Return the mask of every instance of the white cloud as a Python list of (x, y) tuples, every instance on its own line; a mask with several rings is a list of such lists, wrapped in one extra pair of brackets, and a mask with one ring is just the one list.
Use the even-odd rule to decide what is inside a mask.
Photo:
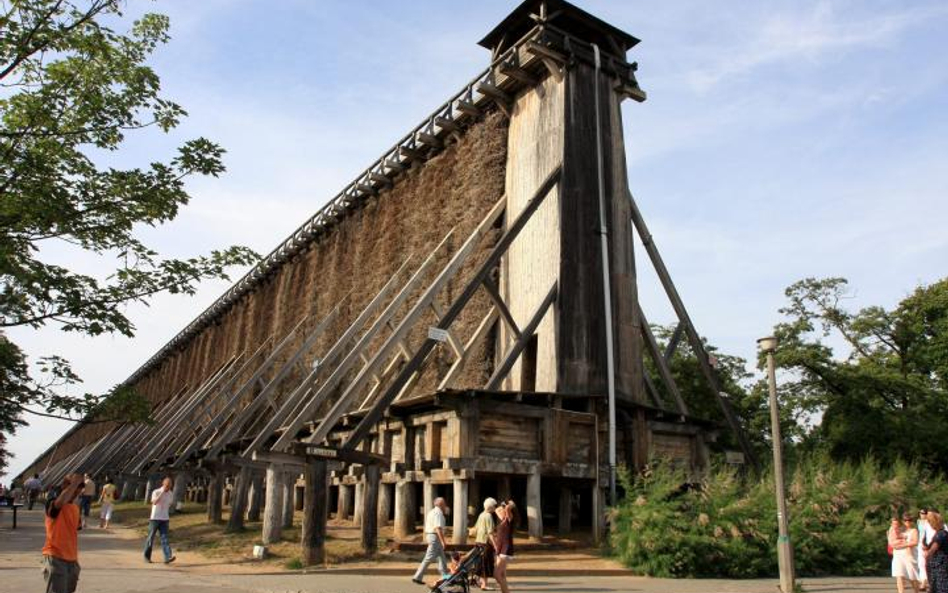
[(712, 54), (715, 58), (711, 63), (686, 74), (689, 84), (697, 91), (704, 94), (728, 79), (747, 74), (760, 67), (790, 60), (804, 60), (815, 63), (829, 56), (837, 56), (841, 53), (869, 46), (883, 46), (891, 43), (910, 28), (948, 14), (948, 6), (914, 6), (900, 11), (853, 18), (851, 10), (840, 12), (834, 3), (820, 2), (808, 9), (804, 6), (802, 12), (776, 14), (766, 19), (762, 23), (748, 22), (758, 32), (743, 43), (721, 48)]

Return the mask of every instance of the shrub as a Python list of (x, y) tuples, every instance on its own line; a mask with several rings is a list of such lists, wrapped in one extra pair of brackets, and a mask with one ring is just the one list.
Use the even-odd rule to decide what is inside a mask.
[[(612, 511), (611, 551), (629, 568), (643, 574), (659, 577), (709, 577), (750, 578), (776, 575), (777, 520), (771, 472), (757, 480), (746, 480), (730, 467), (717, 468), (698, 484), (689, 484), (683, 471), (659, 462), (632, 483), (626, 471), (621, 476), (626, 495)], [(885, 537), (891, 515), (905, 511), (914, 513), (920, 506), (943, 506), (948, 500), (948, 485), (942, 478), (929, 475), (914, 464), (900, 463), (884, 467), (869, 459), (857, 464), (832, 462), (822, 455), (801, 459), (788, 481), (788, 511), (797, 572), (799, 576), (883, 574), (889, 568)]]

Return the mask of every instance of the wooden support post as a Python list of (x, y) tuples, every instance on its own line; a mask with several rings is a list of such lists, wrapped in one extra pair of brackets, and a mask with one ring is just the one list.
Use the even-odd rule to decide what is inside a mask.
[[(294, 519), (295, 503), (294, 499), (297, 491), (296, 484), (298, 476), (297, 471), (285, 471), (282, 482), (282, 513), (281, 522), (282, 528), (287, 529), (292, 528)], [(302, 502), (302, 496), (299, 501)]]
[(284, 507), (283, 503), (285, 474), (281, 466), (271, 463), (266, 470), (266, 497), (264, 509), (264, 519), (262, 529), (262, 544), (271, 544), (280, 541), (282, 533)]
[(224, 478), (222, 472), (218, 471), (212, 471), (208, 484), (207, 501), (207, 519), (210, 524), (220, 524), (222, 521), (222, 507)]
[(567, 536), (571, 531), (572, 509), (572, 489), (568, 486), (564, 485), (560, 487), (559, 494), (558, 533), (562, 536)]
[(598, 480), (593, 482), (592, 493), (592, 524), (593, 542), (597, 545), (601, 543), (604, 535), (605, 522), (604, 505), (604, 494), (603, 489), (599, 487)]
[(158, 483), (157, 476), (152, 475), (147, 478), (145, 486), (145, 490), (144, 494), (142, 498), (145, 504), (150, 504), (150, 497), (153, 490), (156, 489)]
[(305, 486), (294, 486), (294, 506), (296, 511), (302, 511), (304, 508)]
[(501, 502), (505, 501), (511, 498), (511, 485), (509, 476), (501, 476), (498, 480), (498, 491), (497, 489), (498, 500)]
[(130, 478), (126, 479), (122, 486), (121, 493), (121, 500), (132, 500), (135, 496), (135, 480)]
[(325, 541), (328, 506), (327, 485), (327, 464), (325, 460), (316, 459), (308, 462), (305, 467), (304, 478), (305, 482), (303, 520), (301, 542), (301, 559), (304, 565), (313, 565), (322, 563), (325, 559)]
[(528, 530), (529, 538), (537, 540), (542, 539), (543, 533), (541, 495), (541, 477), (539, 467), (535, 467), (528, 476), (527, 481), (527, 508)]
[(173, 501), (171, 509), (172, 512), (180, 512), (183, 508), (185, 500), (185, 497), (190, 479), (190, 473), (186, 471), (181, 471), (174, 477), (173, 494)]
[(260, 521), (261, 509), (263, 501), (264, 489), (264, 480), (262, 475), (255, 474), (250, 482), (250, 487), (248, 495), (248, 503), (247, 520), (251, 522), (256, 522)]
[(364, 507), (364, 498), (365, 484), (363, 479), (359, 479), (354, 487), (353, 523), (354, 527), (360, 527), (363, 521)]
[(423, 517), (433, 506), (435, 488), (429, 477), (426, 477), (423, 482), (422, 511)]
[(381, 468), (376, 464), (371, 464), (366, 467), (361, 499), (362, 507), (361, 511), (362, 543), (362, 550), (369, 555), (374, 554), (378, 548), (378, 518), (380, 478)]
[(475, 522), (482, 509), (480, 494), (480, 484), (479, 480), (473, 479), (468, 481), (468, 502), (466, 511), (469, 523)]
[(380, 484), (379, 491), (379, 497), (377, 517), (378, 528), (386, 526), (391, 515), (394, 493), (394, 485), (390, 484)]
[(340, 482), (337, 503), (337, 520), (347, 520), (350, 514), (352, 503), (353, 489), (351, 485), (347, 485)]
[(468, 527), (468, 481), (460, 478), (453, 479), (453, 506), (452, 543), (458, 545), (463, 545), (467, 543)]
[(244, 518), (247, 505), (249, 485), (251, 478), (251, 471), (249, 467), (245, 466), (240, 468), (239, 472), (236, 478), (233, 490), (230, 496), (231, 504), (231, 512), (226, 531), (229, 532), (238, 532), (244, 530)]
[(396, 540), (404, 540), (413, 536), (415, 529), (415, 505), (411, 482), (404, 480), (400, 480), (395, 484), (394, 501), (395, 507), (394, 530), (394, 536)]

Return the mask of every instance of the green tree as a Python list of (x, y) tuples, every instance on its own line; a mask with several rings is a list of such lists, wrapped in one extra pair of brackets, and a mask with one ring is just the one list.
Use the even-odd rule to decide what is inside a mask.
[[(159, 14), (147, 14), (124, 31), (121, 0), (15, 0), (0, 7), (0, 215), (0, 430), (8, 434), (23, 423), (23, 411), (99, 419), (137, 416), (147, 410), (128, 388), (77, 398), (61, 396), (62, 386), (79, 381), (65, 360), (53, 354), (31, 364), (3, 328), (41, 328), (48, 325), (93, 336), (112, 332), (132, 337), (136, 328), (125, 312), (125, 304), (146, 301), (158, 292), (192, 294), (203, 278), (226, 278), (230, 266), (251, 264), (257, 256), (245, 247), (232, 247), (187, 259), (165, 259), (135, 237), (135, 229), (169, 222), (189, 200), (184, 181), (191, 176), (217, 176), (224, 171), (222, 148), (203, 137), (187, 141), (165, 163), (157, 160), (143, 167), (121, 169), (105, 164), (122, 146), (127, 134), (151, 128), (168, 133), (186, 114), (181, 106), (161, 96), (160, 78), (146, 62), (156, 47), (168, 41), (169, 19)], [(108, 273), (96, 278), (45, 260), (44, 248), (55, 242), (100, 256)]]
[(786, 290), (789, 304), (780, 311), (789, 319), (774, 328), (780, 343), (776, 356), (783, 390), (796, 416), (809, 418), (804, 446), (826, 449), (835, 459), (858, 460), (870, 454), (887, 463), (900, 458), (948, 470), (948, 427), (943, 419), (948, 417), (948, 279), (918, 288), (890, 311), (876, 305), (853, 312), (844, 305), (850, 294), (847, 281), (841, 278), (807, 279), (795, 283)]

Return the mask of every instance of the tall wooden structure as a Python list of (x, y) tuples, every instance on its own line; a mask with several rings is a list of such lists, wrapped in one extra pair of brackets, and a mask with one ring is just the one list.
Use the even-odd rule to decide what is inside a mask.
[[(679, 340), (688, 339), (715, 394), (720, 391), (710, 362), (628, 189), (620, 107), (623, 99), (646, 100), (626, 55), (639, 40), (564, 1), (526, 0), (480, 42), (491, 52), (491, 64), (382, 156), (126, 381), (154, 401), (154, 425), (78, 426), (47, 451), (33, 466), (54, 481), (70, 470), (118, 475), (131, 493), (152, 476), (172, 471), (208, 499), (208, 519), (219, 523), (225, 478), (230, 480), (231, 530), (243, 526), (247, 502), (254, 516), (263, 497), (264, 541), (274, 541), (292, 517), (294, 497), (304, 512), (303, 558), (319, 562), (327, 515), (361, 524), (366, 549), (375, 549), (379, 523), (393, 522), (395, 538), (410, 538), (434, 496), (446, 496), (454, 507), (453, 540), (462, 544), (483, 496), (514, 497), (526, 511), (529, 536), (586, 528), (599, 538), (612, 461), (640, 468), (652, 456), (668, 456), (698, 472), (704, 469), (718, 424), (692, 417), (666, 365)], [(680, 320), (669, 350), (661, 353), (638, 302), (633, 247), (638, 236)], [(643, 357), (650, 356), (672, 401), (665, 401), (643, 370)], [(725, 419), (744, 444), (738, 424), (722, 394), (718, 399)]]

